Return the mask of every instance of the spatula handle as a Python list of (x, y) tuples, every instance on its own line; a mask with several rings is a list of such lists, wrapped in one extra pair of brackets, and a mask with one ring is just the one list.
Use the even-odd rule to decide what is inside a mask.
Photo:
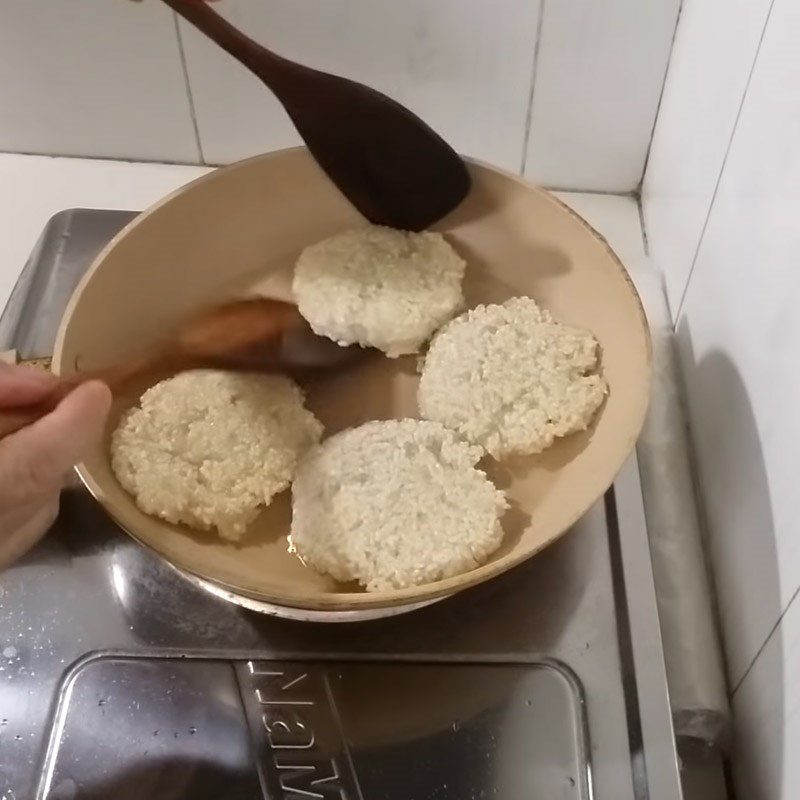
[(53, 411), (64, 398), (75, 388), (76, 384), (64, 380), (54, 385), (53, 389), (47, 397), (38, 403), (0, 411), (0, 440), (32, 424)]
[(159, 375), (163, 371), (182, 366), (178, 359), (167, 360), (157, 356), (149, 356), (112, 367), (96, 370), (83, 372), (61, 377), (47, 396), (38, 403), (7, 409), (0, 411), (0, 440), (35, 422), (55, 410), (59, 403), (79, 385), (91, 380), (100, 380), (107, 384), (113, 393), (119, 393), (130, 387), (135, 382), (141, 381), (153, 375)]
[(202, 0), (163, 0), (163, 2), (207, 36), (271, 87), (274, 91), (279, 86), (282, 66), (291, 64), (248, 37), (211, 8)]

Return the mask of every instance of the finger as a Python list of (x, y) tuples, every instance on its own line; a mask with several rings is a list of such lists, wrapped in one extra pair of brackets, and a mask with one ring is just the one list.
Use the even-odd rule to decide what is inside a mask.
[(0, 529), (4, 534), (0, 539), (0, 570), (17, 560), (35, 545), (51, 527), (57, 516), (59, 501), (58, 492), (54, 492), (50, 495), (39, 501), (37, 505), (27, 508), (19, 509), (18, 513), (4, 514), (0, 513)]
[(0, 408), (9, 408), (38, 403), (49, 395), (58, 382), (58, 378), (50, 373), (34, 368), (4, 365), (0, 365)]
[(46, 408), (39, 404), (33, 404), (5, 410), (0, 410), (0, 440), (32, 424), (53, 410), (52, 408)]
[(110, 390), (103, 384), (93, 381), (80, 386), (70, 393), (54, 411), (28, 427), (0, 441), (0, 494), (5, 503), (20, 502), (47, 492), (61, 485), (65, 474), (101, 439), (111, 400)]

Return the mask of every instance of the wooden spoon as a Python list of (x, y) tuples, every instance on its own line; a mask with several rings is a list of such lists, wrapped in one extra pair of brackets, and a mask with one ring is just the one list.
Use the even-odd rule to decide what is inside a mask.
[(456, 207), (470, 190), (470, 177), (464, 162), (447, 143), (417, 116), (387, 96), (356, 82), (306, 67), (281, 57), (251, 40), (200, 0), (163, 0), (166, 4), (214, 41), (263, 81), (281, 102), (316, 160), (351, 203), (371, 222), (401, 229), (417, 231), (428, 227)]
[(183, 323), (168, 340), (138, 358), (130, 359), (109, 367), (61, 377), (50, 395), (38, 404), (4, 410), (0, 415), (0, 438), (11, 434), (51, 412), (65, 396), (81, 383), (91, 380), (102, 380), (115, 394), (186, 370), (208, 368), (252, 372), (289, 374), (297, 378), (335, 367), (341, 367), (367, 351), (359, 347), (343, 347), (328, 339), (314, 334), (295, 306), (279, 300), (260, 297), (233, 301), (205, 310)]

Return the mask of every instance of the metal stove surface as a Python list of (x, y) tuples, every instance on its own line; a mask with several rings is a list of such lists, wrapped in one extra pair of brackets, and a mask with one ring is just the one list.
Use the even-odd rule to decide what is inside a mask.
[[(339, 798), (417, 800), (428, 798), (675, 800), (681, 797), (636, 464), (631, 460), (612, 489), (571, 532), (527, 564), (483, 586), (405, 616), (376, 621), (332, 625), (276, 619), (234, 606), (198, 587), (123, 534), (84, 490), (67, 491), (55, 529), (32, 553), (0, 577), (0, 796), (1, 800), (105, 798)], [(133, 213), (73, 209), (55, 216), (45, 230), (0, 321), (0, 349), (16, 349), (22, 358), (48, 356), (66, 300), (93, 257)]]

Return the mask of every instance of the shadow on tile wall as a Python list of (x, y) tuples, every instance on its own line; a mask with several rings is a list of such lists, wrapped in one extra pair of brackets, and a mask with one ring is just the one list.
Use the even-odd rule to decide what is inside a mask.
[[(698, 441), (714, 451), (713, 463), (718, 466), (713, 475), (703, 468), (703, 458), (697, 458), (698, 500), (703, 518), (725, 649), (730, 653), (730, 640), (742, 637), (743, 625), (748, 624), (739, 612), (756, 598), (771, 620), (779, 620), (782, 611), (777, 546), (768, 477), (757, 424), (747, 387), (734, 361), (722, 351), (714, 350), (696, 360), (689, 323), (683, 317), (678, 324), (676, 332), (684, 381), (692, 397), (702, 400), (696, 404), (706, 411), (704, 419), (693, 418), (690, 428), (704, 427), (701, 436), (690, 430), (696, 448)], [(784, 645), (780, 628), (771, 632), (771, 647), (777, 647), (777, 655), (763, 665), (772, 671), (764, 684), (775, 688), (770, 706), (777, 710), (771, 718), (760, 721), (771, 730), (742, 730), (742, 721), (734, 717), (734, 742), (731, 760), (739, 783), (737, 797), (741, 800), (770, 800), (769, 787), (780, 786), (783, 769), (783, 743), (785, 726), (784, 677)], [(726, 553), (732, 547), (752, 557), (752, 576), (758, 578), (742, 584), (727, 569)], [(755, 737), (778, 745), (769, 765), (758, 760)], [(748, 674), (770, 635), (767, 629), (763, 641), (750, 658), (747, 667), (730, 688), (733, 695)], [(757, 544), (737, 542), (730, 537), (744, 534), (757, 539)]]

